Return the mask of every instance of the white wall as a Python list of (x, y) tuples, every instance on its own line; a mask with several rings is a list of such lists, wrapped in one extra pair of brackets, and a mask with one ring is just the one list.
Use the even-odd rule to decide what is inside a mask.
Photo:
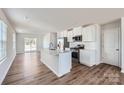
[(17, 33), (16, 36), (16, 44), (17, 42), (16, 47), (16, 52), (19, 53), (24, 53), (25, 52), (24, 49), (24, 38), (37, 38), (37, 51), (41, 51), (40, 50), (42, 47), (42, 35), (38, 34), (27, 34), (21, 33)]
[(54, 44), (53, 45), (53, 48), (57, 48), (57, 33), (55, 32), (52, 32), (45, 34), (43, 38), (43, 48), (49, 48), (50, 43)]
[(13, 34), (15, 34), (15, 31), (12, 27), (7, 19), (7, 18), (4, 14), (1, 8), (0, 10), (0, 20), (4, 21), (6, 23), (8, 27), (7, 34), (7, 59), (5, 61), (1, 62), (0, 63), (0, 84), (1, 84), (5, 77), (14, 59), (16, 54), (16, 49), (13, 48)]
[(124, 18), (121, 18), (121, 72), (123, 72), (124, 74)]

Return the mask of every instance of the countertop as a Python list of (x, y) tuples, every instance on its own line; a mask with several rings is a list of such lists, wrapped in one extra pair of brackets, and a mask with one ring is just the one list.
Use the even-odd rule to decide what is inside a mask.
[(72, 51), (66, 50), (61, 51), (59, 50), (55, 50), (45, 49), (41, 49), (41, 54), (43, 52), (53, 55), (58, 55), (62, 53), (65, 53), (70, 52)]

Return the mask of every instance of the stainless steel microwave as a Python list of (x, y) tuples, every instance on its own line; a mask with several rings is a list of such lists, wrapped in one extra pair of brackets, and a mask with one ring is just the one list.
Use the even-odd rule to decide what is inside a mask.
[(79, 41), (78, 42), (82, 41), (82, 35), (77, 36), (73, 37), (74, 42), (75, 41)]

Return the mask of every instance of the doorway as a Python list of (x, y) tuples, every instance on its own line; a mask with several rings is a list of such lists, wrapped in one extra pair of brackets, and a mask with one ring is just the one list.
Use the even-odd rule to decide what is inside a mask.
[(37, 39), (35, 38), (24, 38), (24, 46), (25, 52), (32, 52), (37, 51)]
[(120, 38), (121, 40), (120, 34), (121, 30), (120, 21), (116, 21), (118, 22), (114, 22), (106, 24), (102, 26), (102, 59), (103, 63), (105, 63), (113, 65), (120, 67), (121, 67), (120, 54)]

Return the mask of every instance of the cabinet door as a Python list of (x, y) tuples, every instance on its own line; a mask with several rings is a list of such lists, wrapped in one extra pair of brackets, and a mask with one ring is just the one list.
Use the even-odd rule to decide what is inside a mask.
[(80, 63), (84, 64), (89, 66), (90, 64), (90, 55), (89, 51), (84, 50), (80, 50)]
[(78, 29), (76, 28), (74, 28), (73, 32), (73, 36), (78, 36)]
[(67, 31), (63, 31), (63, 37), (67, 37), (67, 33), (68, 35)]
[(75, 28), (73, 31), (73, 36), (77, 36), (75, 35), (77, 34)]
[(90, 28), (89, 32), (90, 30), (89, 34), (90, 32), (90, 36), (89, 41), (95, 41), (96, 37), (95, 39), (96, 34), (95, 36), (96, 32), (96, 26), (95, 25), (91, 25)]
[(77, 34), (78, 35), (82, 35), (82, 30), (83, 28), (82, 27), (78, 27)]
[(68, 38), (67, 36), (68, 42), (73, 42), (73, 32), (72, 31), (68, 31)]
[(89, 27), (87, 29), (86, 35), (87, 33), (87, 41), (93, 41), (92, 38), (93, 37), (92, 34), (92, 29), (93, 28)]
[(95, 50), (80, 50), (80, 63), (83, 64), (84, 64), (88, 66), (92, 66), (96, 64), (95, 60), (96, 58), (95, 54)]
[(82, 37), (83, 37), (83, 41), (88, 41), (88, 36), (87, 31), (88, 33), (88, 28), (86, 27), (87, 28), (83, 28)]
[(78, 27), (74, 28), (74, 32), (73, 30), (74, 36), (76, 36), (82, 35), (82, 27)]
[(96, 37), (95, 33), (96, 35), (95, 31), (96, 33), (96, 29), (95, 25), (91, 25), (93, 26), (90, 26), (83, 28), (83, 32), (82, 33), (83, 37), (83, 41), (95, 41), (95, 35)]

